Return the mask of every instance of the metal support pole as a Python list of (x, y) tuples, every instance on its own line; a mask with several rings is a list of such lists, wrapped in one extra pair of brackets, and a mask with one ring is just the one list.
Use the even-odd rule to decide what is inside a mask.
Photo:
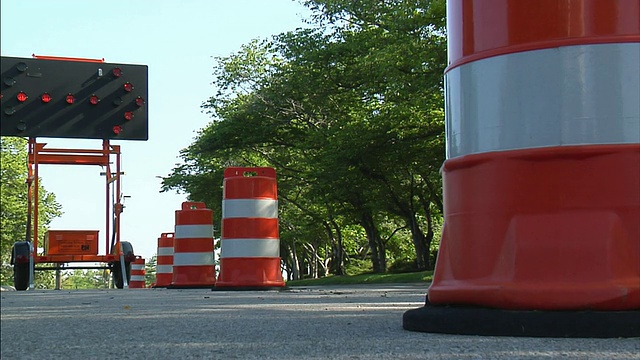
[(60, 264), (56, 264), (56, 275), (55, 286), (55, 290), (61, 290), (61, 273)]
[(29, 288), (30, 290), (34, 290), (35, 286), (34, 285), (34, 273), (35, 269), (34, 258), (34, 247), (32, 242), (29, 242), (30, 251), (29, 260)]
[(126, 267), (124, 257), (122, 246), (120, 244), (120, 260), (121, 272), (123, 283), (123, 289), (128, 289), (129, 286), (128, 283), (126, 271)]

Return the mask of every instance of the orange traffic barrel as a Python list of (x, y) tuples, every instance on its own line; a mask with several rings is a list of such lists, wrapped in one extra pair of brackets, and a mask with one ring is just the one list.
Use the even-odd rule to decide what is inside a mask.
[(279, 248), (278, 208), (276, 174), (275, 169), (266, 167), (247, 168), (233, 167), (225, 169), (223, 183), (222, 220), (220, 263), (220, 270), (215, 289), (262, 289), (275, 288), (284, 286), (281, 270)]
[(170, 286), (173, 279), (173, 265), (174, 243), (174, 233), (162, 233), (158, 240), (157, 251), (156, 280), (153, 287), (165, 287)]
[(139, 256), (137, 256), (134, 262), (131, 263), (131, 278), (129, 284), (129, 288), (145, 288), (145, 276), (146, 272), (145, 265), (145, 259)]
[(444, 196), (444, 228), (433, 280), (428, 290), (426, 307), (405, 313), (404, 327), (409, 330), (497, 335), (548, 336), (640, 336), (640, 195), (640, 71), (640, 2), (597, 0), (489, 0), (481, 1), (449, 0), (447, 8), (449, 66), (445, 73), (447, 159), (442, 167)]
[(173, 275), (170, 287), (174, 288), (185, 287), (212, 287), (215, 283), (213, 228), (213, 211), (206, 208), (204, 202), (182, 202), (182, 209), (175, 212), (175, 230), (173, 240)]

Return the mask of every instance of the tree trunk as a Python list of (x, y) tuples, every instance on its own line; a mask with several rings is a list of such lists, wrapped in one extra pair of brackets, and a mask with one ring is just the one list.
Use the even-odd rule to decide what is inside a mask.
[[(427, 250), (427, 269), (433, 269), (433, 265), (430, 260), (430, 246), (433, 240), (434, 236), (433, 225), (433, 221), (431, 209), (430, 210), (431, 201), (427, 200), (420, 196), (420, 201), (422, 206), (424, 210), (427, 221), (427, 232), (424, 243)], [(437, 207), (438, 205), (436, 202), (435, 204)]]
[(317, 247), (313, 245), (312, 250), (310, 262), (311, 266), (311, 277), (315, 279), (318, 278), (318, 264)]
[(381, 273), (387, 272), (386, 271), (387, 267), (386, 256), (386, 245), (382, 238), (381, 237), (377, 228), (378, 227), (374, 227), (378, 244), (379, 264), (379, 268), (381, 269)]
[[(317, 263), (318, 266), (317, 271), (317, 276), (320, 277), (324, 277), (328, 275), (329, 273), (329, 268), (328, 266), (330, 255), (328, 255), (324, 258), (321, 258), (317, 251), (316, 253)], [(329, 254), (325, 246), (325, 249), (324, 254)], [(318, 239), (318, 243), (320, 242)]]
[(420, 228), (416, 218), (415, 214), (411, 213), (406, 220), (410, 229), (412, 236), (414, 247), (416, 254), (416, 263), (418, 270), (424, 270), (428, 269), (430, 265), (429, 252), (429, 248), (427, 245), (426, 239), (424, 234)]
[(315, 278), (316, 258), (315, 259), (316, 250), (314, 246), (315, 245), (310, 242), (302, 244), (305, 248), (304, 261), (304, 270), (303, 274), (309, 276), (307, 277)]
[(291, 274), (290, 274), (293, 280), (298, 280), (301, 278), (300, 275), (300, 264), (298, 259), (297, 250), (295, 245), (295, 241), (293, 241), (291, 247), (289, 247), (289, 255), (291, 260), (290, 262), (291, 266), (290, 271), (291, 269)]
[(324, 226), (331, 241), (331, 251), (330, 268), (330, 272), (335, 275), (345, 275), (344, 262), (344, 252), (342, 236), (341, 231), (337, 223), (332, 219), (330, 219), (330, 222), (324, 222)]
[(425, 242), (425, 243), (427, 254), (426, 253), (427, 259), (427, 269), (429, 270), (433, 270), (435, 265), (436, 264), (431, 262), (430, 253), (430, 246), (432, 242), (434, 237), (433, 224), (433, 220), (431, 212), (430, 212), (427, 207), (427, 221), (428, 231), (426, 235)]
[(365, 231), (371, 251), (371, 256), (373, 271), (375, 273), (382, 273), (386, 271), (386, 254), (385, 247), (378, 230), (374, 222), (372, 214), (368, 212), (361, 214), (360, 222)]
[[(442, 199), (443, 195), (441, 191), (435, 189), (435, 186), (430, 183), (428, 177), (425, 175), (420, 175), (425, 184), (430, 196), (430, 202), (433, 202), (438, 209), (439, 209), (440, 213), (443, 213), (443, 203)], [(421, 198), (422, 201), (424, 206), (424, 199)]]

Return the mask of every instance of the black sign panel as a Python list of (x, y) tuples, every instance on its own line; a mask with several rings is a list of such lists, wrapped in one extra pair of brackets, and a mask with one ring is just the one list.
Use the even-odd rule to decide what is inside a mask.
[(95, 61), (66, 59), (1, 57), (0, 136), (103, 139), (148, 140), (148, 69), (146, 65), (117, 64)]

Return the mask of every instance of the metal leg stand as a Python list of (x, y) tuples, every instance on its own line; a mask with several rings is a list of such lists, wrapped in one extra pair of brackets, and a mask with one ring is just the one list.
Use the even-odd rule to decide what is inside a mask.
[(29, 288), (30, 290), (34, 290), (35, 286), (34, 285), (34, 267), (35, 269), (34, 259), (33, 252), (34, 254), (33, 243), (29, 242), (29, 253), (30, 251), (29, 260)]
[(55, 290), (61, 290), (61, 273), (60, 264), (56, 264), (56, 275), (55, 286)]
[(120, 260), (121, 272), (123, 283), (123, 289), (128, 289), (129, 286), (128, 283), (126, 271), (126, 267), (124, 257), (124, 255), (121, 248), (120, 255)]

